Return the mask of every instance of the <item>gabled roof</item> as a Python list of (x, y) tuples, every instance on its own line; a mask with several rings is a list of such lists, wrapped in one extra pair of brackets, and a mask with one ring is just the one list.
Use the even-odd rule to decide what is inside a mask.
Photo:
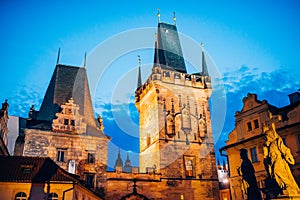
[(60, 111), (60, 106), (65, 103), (71, 98), (73, 98), (75, 103), (80, 106), (79, 113), (84, 117), (84, 121), (90, 126), (94, 127), (96, 126), (94, 117), (94, 113), (88, 84), (88, 81), (85, 68), (65, 65), (57, 64), (54, 72), (45, 95), (39, 112), (37, 116), (37, 121), (51, 121), (55, 118), (55, 114)]
[(97, 199), (104, 199), (101, 197), (88, 187), (84, 181), (79, 179), (79, 176), (69, 173), (63, 169), (58, 166), (54, 161), (47, 157), (36, 157), (14, 156), (0, 156), (0, 182), (36, 183), (54, 182), (65, 183), (71, 183), (76, 184), (90, 192), (94, 194)]
[(159, 23), (158, 26), (157, 35), (157, 39), (155, 45), (155, 50), (154, 61), (155, 65), (160, 65), (162, 68), (174, 70), (185, 73), (187, 73), (182, 51), (176, 26), (174, 25), (169, 24), (165, 23)]
[(49, 158), (45, 157), (34, 157), (12, 156), (0, 156), (0, 181), (5, 182), (36, 182), (40, 183), (48, 181), (77, 182), (80, 180), (74, 175), (69, 173), (62, 169), (53, 161)]

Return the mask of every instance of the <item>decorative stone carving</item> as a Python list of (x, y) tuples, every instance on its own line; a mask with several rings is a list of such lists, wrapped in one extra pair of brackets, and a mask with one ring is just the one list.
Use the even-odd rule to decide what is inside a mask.
[(72, 133), (81, 134), (86, 132), (86, 124), (83, 120), (83, 118), (79, 113), (79, 109), (80, 109), (78, 105), (74, 103), (73, 98), (69, 99), (67, 103), (61, 105), (62, 111), (57, 113), (56, 114), (57, 118), (53, 120), (52, 129), (52, 131), (59, 132), (67, 132)]

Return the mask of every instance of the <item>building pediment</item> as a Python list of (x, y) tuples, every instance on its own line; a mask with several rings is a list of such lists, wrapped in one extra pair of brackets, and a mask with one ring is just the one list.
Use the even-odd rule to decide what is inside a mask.
[(241, 111), (237, 111), (236, 114), (236, 115), (242, 113), (243, 113), (254, 108), (261, 106), (267, 102), (265, 101), (266, 100), (262, 101), (261, 101), (257, 99), (257, 95), (256, 94), (248, 93), (246, 97), (243, 98), (243, 107)]

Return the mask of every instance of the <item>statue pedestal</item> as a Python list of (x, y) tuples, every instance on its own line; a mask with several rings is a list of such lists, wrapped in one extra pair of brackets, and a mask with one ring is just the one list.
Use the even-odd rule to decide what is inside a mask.
[(271, 200), (300, 200), (300, 195), (290, 195), (292, 196), (284, 195), (280, 195), (274, 198), (269, 199)]

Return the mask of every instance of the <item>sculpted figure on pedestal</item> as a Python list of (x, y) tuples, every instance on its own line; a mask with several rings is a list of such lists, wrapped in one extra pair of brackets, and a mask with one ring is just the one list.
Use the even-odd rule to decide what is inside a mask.
[(282, 194), (287, 195), (295, 195), (299, 194), (299, 189), (297, 184), (291, 172), (289, 165), (294, 165), (295, 161), (291, 153), (289, 148), (284, 144), (282, 138), (277, 134), (273, 124), (272, 128), (264, 128), (265, 136), (265, 143), (263, 148), (264, 158), (264, 163), (268, 174), (270, 178), (275, 179), (282, 192)]

